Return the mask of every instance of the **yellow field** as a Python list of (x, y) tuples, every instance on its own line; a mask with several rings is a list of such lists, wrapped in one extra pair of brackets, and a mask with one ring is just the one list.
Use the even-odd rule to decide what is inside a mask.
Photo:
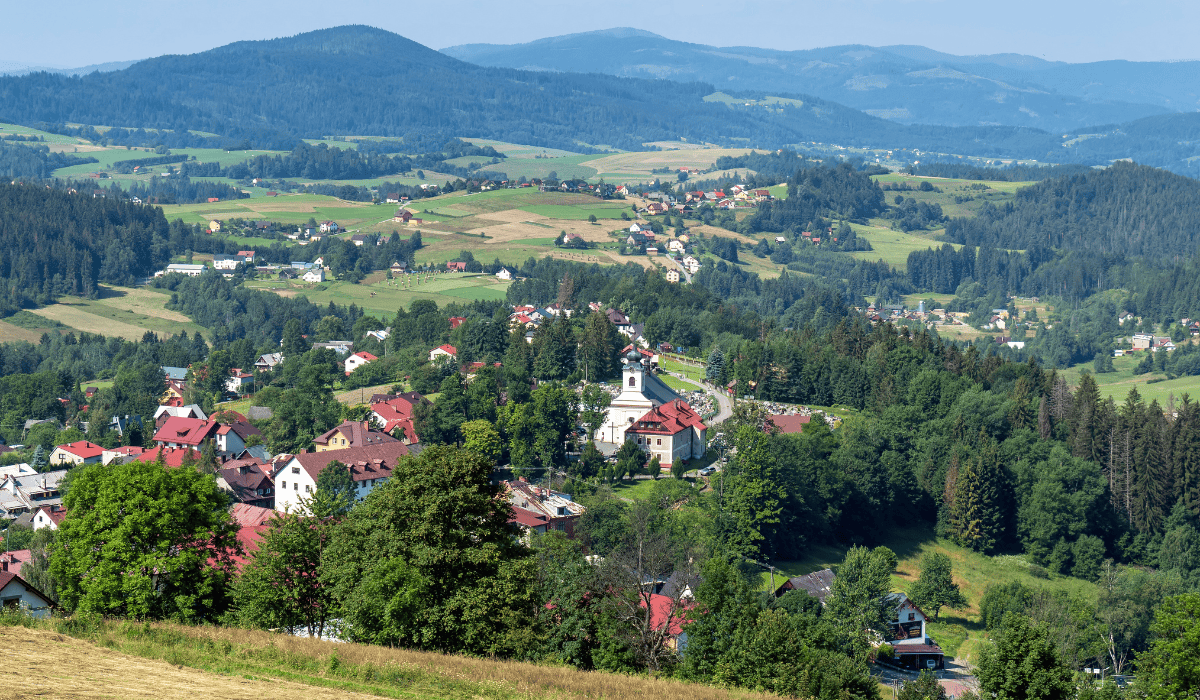
[(741, 149), (693, 148), (695, 149), (643, 152), (622, 153), (587, 161), (587, 166), (594, 168), (600, 173), (614, 173), (651, 174), (652, 169), (667, 167), (677, 168), (686, 166), (702, 169), (710, 169), (720, 156), (739, 156), (750, 152), (750, 149)]
[(102, 296), (105, 305), (130, 312), (181, 323), (190, 323), (191, 319), (181, 313), (163, 308), (170, 296), (159, 291), (146, 288), (119, 288), (108, 285), (99, 285), (106, 292)]
[(63, 301), (46, 307), (33, 310), (35, 314), (58, 322), (77, 330), (97, 334), (102, 334), (109, 337), (117, 336), (132, 340), (138, 340), (143, 336), (147, 329), (142, 327), (100, 317), (83, 310), (82, 305)]
[(26, 329), (0, 320), (0, 343), (23, 341), (35, 344), (39, 343), (42, 331)]

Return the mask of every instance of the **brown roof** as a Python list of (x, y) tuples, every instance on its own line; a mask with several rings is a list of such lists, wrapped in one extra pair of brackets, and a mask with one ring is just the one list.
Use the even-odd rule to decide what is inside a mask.
[(400, 459), (410, 454), (408, 446), (390, 437), (390, 443), (312, 453), (297, 454), (293, 459), (301, 465), (315, 482), (320, 474), (333, 460), (349, 466), (354, 482), (389, 477)]
[(693, 427), (703, 431), (706, 427), (699, 416), (688, 404), (678, 398), (670, 402), (654, 408), (635, 422), (626, 432), (637, 434), (652, 434), (675, 435)]
[(777, 427), (781, 433), (799, 433), (803, 431), (803, 426), (811, 422), (811, 416), (795, 415), (769, 415), (767, 421)]
[[(273, 487), (273, 482), (267, 474), (264, 463), (254, 463), (248, 458), (227, 463), (220, 471), (221, 476), (233, 491), (235, 496), (241, 501), (254, 501), (268, 497)], [(259, 490), (266, 491), (260, 494)]]
[(345, 447), (352, 448), (387, 443), (399, 442), (385, 433), (375, 430), (371, 430), (368, 422), (347, 421), (312, 440), (317, 445), (328, 445), (334, 434), (341, 433), (347, 440), (349, 444)]
[(241, 527), (249, 527), (267, 525), (277, 512), (271, 509), (243, 503), (239, 503), (233, 505), (230, 509), (230, 513), (233, 520)]

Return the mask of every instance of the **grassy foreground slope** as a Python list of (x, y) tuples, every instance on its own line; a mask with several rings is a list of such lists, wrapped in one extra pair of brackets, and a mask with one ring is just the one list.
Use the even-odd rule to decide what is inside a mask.
[(723, 689), (675, 681), (537, 665), (324, 641), (229, 628), (109, 621), (79, 618), (38, 621), (10, 614), (0, 619), (0, 644), (11, 651), (6, 670), (23, 696), (58, 697), (210, 698), (255, 700), (262, 698), (481, 698), (534, 700), (544, 698), (604, 698), (613, 700), (652, 697), (662, 700), (724, 700), (728, 698), (774, 698), (768, 694)]

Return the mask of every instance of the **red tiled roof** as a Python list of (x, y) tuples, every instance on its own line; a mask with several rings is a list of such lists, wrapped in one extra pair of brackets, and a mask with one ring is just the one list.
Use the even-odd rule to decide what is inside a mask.
[(510, 523), (515, 523), (523, 527), (530, 528), (545, 527), (550, 523), (549, 518), (541, 514), (518, 507), (512, 507), (512, 515), (509, 520)]
[(59, 445), (57, 447), (82, 459), (88, 459), (100, 456), (103, 452), (104, 448), (88, 441), (77, 441), (77, 442)]
[(238, 503), (233, 505), (229, 511), (234, 522), (243, 527), (267, 525), (272, 518), (276, 515), (276, 511), (271, 509), (242, 503)]
[(239, 529), (236, 536), (242, 548), (243, 555), (232, 554), (231, 559), (236, 569), (240, 570), (250, 558), (253, 552), (259, 549), (259, 544), (265, 532), (269, 529), (269, 525), (259, 525), (255, 526), (244, 526)]
[(354, 353), (354, 357), (355, 356), (368, 361), (373, 361), (379, 358), (370, 353), (363, 351)]
[(653, 409), (636, 421), (626, 432), (632, 432), (636, 434), (652, 434), (675, 435), (693, 427), (697, 427), (702, 430), (706, 428), (700, 416), (686, 402), (676, 399)]
[(457, 351), (454, 345), (444, 344), (436, 348), (446, 352), (452, 355), (457, 355)]
[(118, 454), (136, 457), (140, 455), (145, 451), (144, 448), (135, 446), (122, 446), (106, 450), (108, 452), (113, 452)]
[(148, 462), (156, 462), (161, 453), (165, 466), (172, 467), (178, 467), (182, 466), (184, 456), (190, 450), (194, 459), (198, 462), (202, 453), (198, 450), (182, 447), (176, 448), (160, 447), (156, 449), (145, 450), (142, 454), (138, 456), (137, 461)]
[(397, 440), (389, 438), (390, 442), (383, 444), (374, 444), (366, 446), (295, 455), (294, 460), (300, 464), (315, 482), (321, 472), (333, 461), (338, 461), (348, 466), (354, 482), (389, 477), (399, 460), (409, 454), (408, 447)]
[[(653, 629), (659, 630), (666, 626), (669, 636), (677, 636), (682, 633), (682, 625), (689, 620), (682, 610), (676, 609), (675, 614), (671, 615), (672, 608), (674, 603), (670, 597), (659, 594), (650, 594), (650, 624)], [(645, 602), (641, 601), (639, 605), (645, 608)]]
[(35, 511), (35, 514), (38, 513), (44, 514), (52, 523), (56, 525), (60, 524), (67, 514), (66, 510), (57, 506), (44, 506)]
[(185, 445), (198, 446), (205, 440), (212, 438), (220, 429), (220, 424), (215, 421), (173, 416), (165, 421), (163, 425), (155, 434), (154, 441), (162, 443), (175, 443)]
[(767, 416), (767, 421), (779, 429), (779, 431), (786, 434), (791, 433), (801, 433), (804, 425), (811, 423), (811, 416), (799, 415), (780, 415), (776, 414)]
[(28, 562), (31, 557), (31, 550), (25, 549), (5, 552), (0, 555), (0, 570), (19, 575), (23, 564)]
[(943, 654), (943, 650), (937, 644), (894, 644), (893, 648), (895, 655), (910, 655), (912, 654), (939, 655)]

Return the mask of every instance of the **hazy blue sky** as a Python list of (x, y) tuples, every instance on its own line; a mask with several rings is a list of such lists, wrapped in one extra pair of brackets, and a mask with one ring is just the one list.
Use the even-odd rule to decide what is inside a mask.
[(0, 50), (0, 61), (68, 67), (176, 53), (192, 53), (239, 40), (279, 37), (336, 25), (362, 23), (394, 31), (435, 49), (462, 43), (517, 43), (554, 35), (623, 26), (649, 30), (669, 38), (713, 45), (745, 45), (784, 49), (800, 49), (852, 43), (876, 45), (917, 44), (954, 54), (1014, 52), (1073, 62), (1113, 59), (1152, 60), (1200, 58), (1193, 36), (1200, 27), (1200, 4), (1192, 0), (1009, 0), (1003, 3), (974, 0), (762, 0), (707, 2), (605, 0), (596, 4), (558, 0), (385, 2), (381, 0), (255, 0), (187, 2), (179, 0), (118, 0), (110, 2), (67, 0), (59, 3), (11, 2), (3, 10), (7, 38)]

